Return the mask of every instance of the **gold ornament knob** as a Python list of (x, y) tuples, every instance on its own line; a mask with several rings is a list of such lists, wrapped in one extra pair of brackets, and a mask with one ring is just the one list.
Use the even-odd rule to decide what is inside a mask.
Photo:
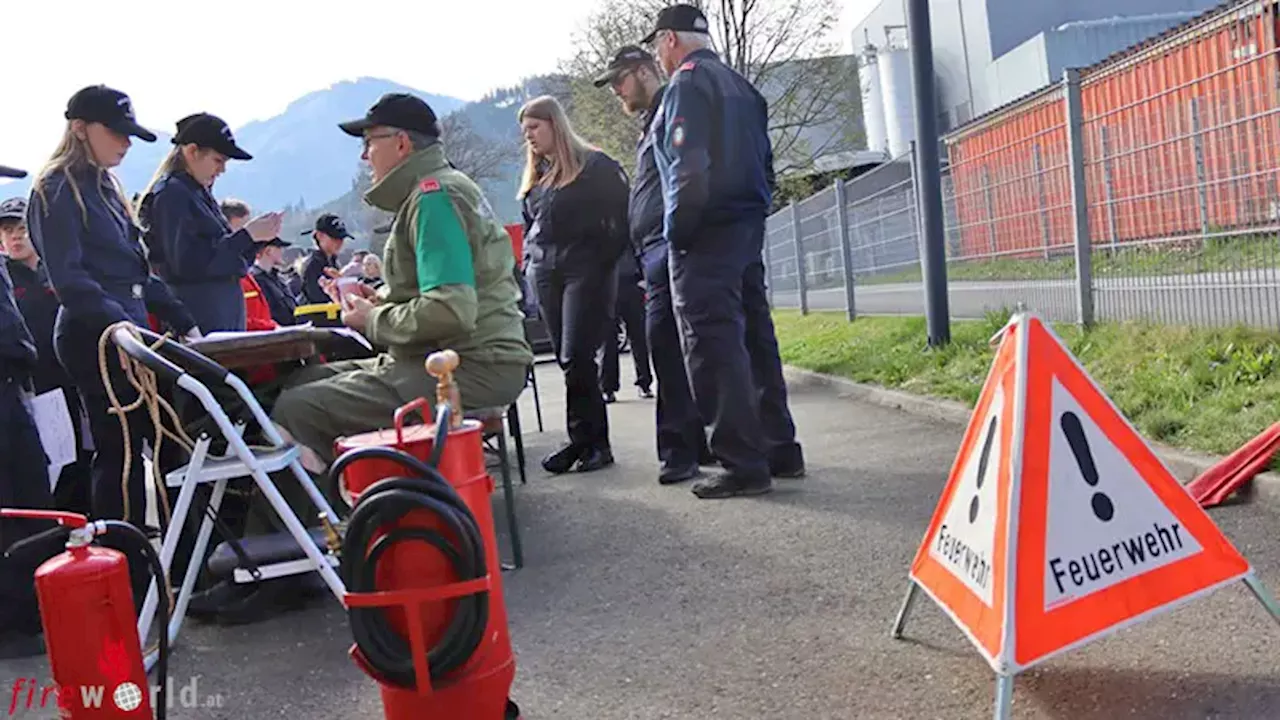
[(454, 381), (453, 374), (461, 362), (458, 354), (452, 350), (444, 350), (430, 354), (425, 362), (425, 368), (428, 374), (437, 379), (436, 398), (437, 408), (441, 403), (450, 406), (450, 427), (455, 429), (462, 426), (462, 405), (459, 391)]

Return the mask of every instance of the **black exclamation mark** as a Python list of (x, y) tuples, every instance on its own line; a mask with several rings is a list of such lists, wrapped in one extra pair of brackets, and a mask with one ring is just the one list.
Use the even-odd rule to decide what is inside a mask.
[[(1061, 416), (1060, 424), (1072, 450), (1083, 478), (1088, 485), (1096, 488), (1099, 482), (1099, 476), (1081, 423), (1077, 415), (1072, 412), (1066, 412)], [(1110, 498), (1104, 492), (1094, 492), (1091, 502), (1093, 511), (1098, 519), (1104, 522), (1111, 520), (1114, 515), (1114, 507)]]
[[(993, 416), (990, 421), (980, 458), (976, 481), (977, 489), (980, 491), (984, 483), (994, 437), (997, 427), (998, 416)], [(969, 519), (971, 523), (975, 522), (980, 509), (979, 497), (975, 494), (970, 504), (969, 511)]]

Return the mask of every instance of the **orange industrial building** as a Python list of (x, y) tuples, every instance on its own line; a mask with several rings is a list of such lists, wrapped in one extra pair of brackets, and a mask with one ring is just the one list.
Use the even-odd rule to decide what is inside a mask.
[[(1276, 225), (1280, 217), (1280, 59), (1277, 53), (1277, 0), (1248, 0), (1228, 3), (1080, 71), (1086, 182), (1091, 236), (1095, 247), (1250, 231)], [(948, 208), (951, 258), (1063, 254), (1072, 247), (1073, 234), (1064, 85), (1058, 82), (972, 120), (945, 137), (954, 205)]]

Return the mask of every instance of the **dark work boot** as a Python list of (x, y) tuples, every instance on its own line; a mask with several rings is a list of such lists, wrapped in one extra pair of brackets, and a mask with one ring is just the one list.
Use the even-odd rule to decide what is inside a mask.
[(580, 458), (577, 468), (577, 472), (591, 472), (605, 468), (613, 465), (615, 461), (610, 449), (605, 447), (604, 449), (594, 449), (589, 451)]
[(697, 464), (689, 466), (681, 467), (676, 467), (666, 466), (662, 467), (659, 474), (658, 481), (661, 485), (669, 485), (681, 483), (701, 476), (701, 469)]
[(699, 499), (722, 499), (760, 495), (770, 493), (773, 488), (771, 478), (766, 478), (755, 480), (748, 480), (727, 473), (723, 473), (716, 476), (697, 483), (692, 487), (692, 491)]
[(575, 464), (586, 454), (584, 448), (573, 444), (569, 444), (550, 454), (541, 461), (543, 469), (552, 474), (562, 474), (570, 472)]

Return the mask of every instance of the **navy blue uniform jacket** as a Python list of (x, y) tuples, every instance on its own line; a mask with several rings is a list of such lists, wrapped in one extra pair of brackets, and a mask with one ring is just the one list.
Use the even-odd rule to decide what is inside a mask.
[(662, 140), (661, 104), (665, 91), (665, 87), (657, 92), (644, 118), (641, 135), (637, 145), (636, 172), (630, 195), (629, 218), (631, 240), (638, 255), (642, 256), (659, 247), (665, 250), (664, 221), (664, 200), (661, 180), (655, 156), (655, 143)]
[(72, 171), (85, 206), (84, 211), (75, 200), (65, 172), (55, 172), (44, 179), (46, 202), (33, 190), (28, 205), (27, 224), (30, 237), (46, 264), (49, 278), (62, 305), (57, 322), (73, 320), (84, 326), (100, 330), (115, 322), (128, 321), (147, 328), (149, 311), (179, 334), (187, 334), (196, 324), (191, 315), (163, 281), (152, 274), (138, 228), (119, 196), (110, 173), (90, 167)]
[(37, 394), (59, 387), (68, 387), (72, 385), (70, 378), (58, 362), (54, 348), (54, 328), (60, 304), (49, 282), (46, 270), (42, 262), (34, 269), (12, 259), (7, 259), (7, 267), (13, 286), (14, 299), (36, 344), (38, 362), (32, 373), (32, 381)]
[(767, 101), (744, 77), (722, 62), (713, 50), (699, 50), (689, 54), (671, 78), (662, 103), (662, 137), (655, 152), (665, 194), (665, 235), (672, 249), (685, 252), (696, 244), (699, 231), (761, 221), (767, 217), (774, 185), (773, 154), (768, 132)]
[(299, 302), (305, 304), (325, 304), (332, 303), (332, 300), (319, 284), (319, 279), (326, 277), (323, 270), (328, 267), (337, 268), (337, 258), (331, 258), (317, 247), (310, 255), (305, 263), (302, 275), (301, 295)]
[(14, 301), (11, 280), (4, 264), (0, 262), (0, 383), (11, 378), (25, 383), (37, 360), (37, 348), (20, 312)]
[(193, 314), (202, 332), (227, 331), (243, 331), (245, 327), (245, 304), (239, 281), (246, 275), (256, 252), (256, 244), (246, 230), (232, 231), (212, 194), (185, 172), (175, 172), (160, 178), (142, 201), (139, 214), (152, 265), (157, 275), (167, 283)]
[(270, 310), (272, 318), (278, 325), (285, 326), (296, 324), (295, 312), (296, 302), (279, 276), (278, 272), (266, 270), (255, 264), (250, 271), (260, 288), (264, 298)]

